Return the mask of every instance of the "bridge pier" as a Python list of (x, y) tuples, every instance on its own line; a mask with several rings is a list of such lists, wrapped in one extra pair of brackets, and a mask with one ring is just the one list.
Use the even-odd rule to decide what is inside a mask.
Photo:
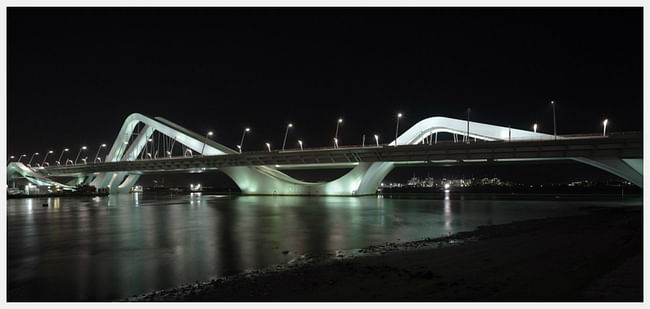
[(139, 175), (132, 174), (125, 177), (127, 178), (118, 186), (117, 191), (119, 193), (130, 193), (131, 189), (135, 184), (139, 178), (141, 176)]
[(571, 158), (574, 160), (582, 163), (587, 164), (606, 171), (624, 179), (641, 188), (643, 188), (643, 175), (642, 173), (643, 159), (623, 159), (612, 157), (605, 157), (603, 158)]
[(389, 162), (361, 162), (347, 173), (339, 178), (329, 182), (313, 183), (297, 180), (283, 173), (277, 173), (278, 171), (273, 169), (269, 170), (260, 169), (251, 174), (249, 167), (231, 167), (222, 169), (237, 185), (243, 194), (258, 195), (315, 195), (348, 196), (375, 195), (380, 183), (390, 171), (394, 168), (394, 164)]

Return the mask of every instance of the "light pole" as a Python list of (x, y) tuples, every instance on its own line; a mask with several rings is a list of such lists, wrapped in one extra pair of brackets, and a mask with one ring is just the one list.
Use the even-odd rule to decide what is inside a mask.
[(376, 133), (374, 136), (374, 139), (375, 137), (377, 147), (379, 147), (379, 137)]
[(12, 156), (9, 157), (10, 160), (9, 161), (10, 164), (11, 160), (15, 158), (16, 157), (12, 155)]
[(242, 153), (243, 144), (244, 138), (247, 132), (250, 132), (250, 128), (245, 128), (242, 135), (241, 141), (239, 145), (240, 154), (241, 153)]
[(26, 157), (27, 155), (26, 154), (22, 154), (22, 155), (18, 157), (20, 158), (16, 161), (19, 163), (21, 161), (22, 157)]
[(509, 134), (509, 140), (507, 141), (511, 142), (511, 136), (512, 138), (511, 131), (511, 125), (509, 125), (509, 132), (508, 130)]
[(606, 130), (608, 122), (608, 119), (605, 119), (603, 122), (603, 136), (606, 136)]
[(170, 150), (168, 153), (170, 158), (172, 157), (173, 151), (174, 146), (176, 141), (179, 137), (180, 136), (175, 136), (173, 140), (171, 145)]
[[(145, 145), (145, 147), (145, 151), (144, 151), (142, 156), (141, 154), (141, 160), (143, 157), (145, 152), (147, 153), (154, 150), (153, 149), (154, 145), (153, 144), (153, 138), (149, 137), (151, 138), (146, 139), (148, 140), (148, 144)], [(147, 145), (149, 145), (151, 146), (146, 146)], [(149, 151), (149, 147), (150, 147), (150, 149)]]
[(303, 142), (300, 140), (298, 140), (298, 143), (300, 147), (301, 151), (303, 151)]
[(212, 136), (214, 132), (210, 131), (208, 132), (207, 132), (201, 152), (201, 156), (205, 155), (203, 154), (205, 146), (205, 145), (207, 142), (208, 136)]
[(469, 131), (470, 121), (470, 115), (471, 109), (469, 108), (467, 108), (467, 124), (466, 143), (470, 143)]
[(31, 167), (31, 161), (32, 161), (34, 156), (36, 155), (37, 156), (39, 155), (38, 151), (37, 153), (35, 153), (31, 156), (29, 161), (27, 165)]
[[(118, 150), (118, 156), (122, 155), (120, 153), (120, 152), (124, 153), (128, 150), (128, 146), (129, 142), (127, 141), (125, 141), (123, 142), (124, 148), (120, 148), (120, 150)], [(134, 158), (134, 160), (137, 160), (137, 154)], [(66, 160), (66, 164), (67, 166), (67, 162)], [(146, 144), (145, 147), (146, 149)]]
[[(92, 162), (95, 163), (97, 159), (101, 149), (106, 147), (106, 144), (101, 144), (98, 149), (97, 154), (95, 156), (95, 160)], [(100, 161), (101, 163), (101, 160)]]
[(335, 148), (338, 148), (338, 139), (336, 138), (332, 139), (334, 140)]
[(57, 165), (60, 165), (60, 162), (62, 157), (65, 152), (69, 151), (69, 149), (68, 148), (64, 148), (60, 155), (60, 156), (57, 161), (57, 163), (56, 161)]
[(553, 111), (553, 119), (554, 133), (554, 137), (555, 141), (557, 139), (556, 122), (556, 117), (555, 106), (554, 101), (551, 101), (551, 103)]
[(538, 126), (536, 122), (533, 126), (534, 132), (535, 134), (537, 131)]
[(271, 143), (267, 142), (265, 144), (267, 147), (269, 152), (271, 152), (271, 149), (270, 144)]
[(47, 154), (45, 155), (43, 160), (41, 164), (41, 166), (43, 166), (49, 154), (55, 153), (53, 152), (55, 151), (51, 150), (45, 153)]
[(402, 116), (402, 113), (398, 113), (397, 116), (396, 132), (395, 135), (395, 147), (397, 147), (398, 139), (398, 135), (399, 121)]
[(292, 123), (289, 123), (286, 128), (285, 131), (284, 139), (283, 142), (282, 147), (282, 151), (286, 150), (285, 149), (286, 138), (287, 138), (289, 128), (292, 128), (293, 127)]
[(75, 166), (76, 165), (80, 154), (82, 150), (86, 150), (87, 148), (86, 146), (82, 146), (79, 151), (74, 162)]
[[(338, 138), (339, 125), (343, 122), (343, 119), (341, 118), (339, 118), (337, 122), (335, 134), (335, 140), (339, 139)], [(336, 147), (338, 147), (337, 145)]]

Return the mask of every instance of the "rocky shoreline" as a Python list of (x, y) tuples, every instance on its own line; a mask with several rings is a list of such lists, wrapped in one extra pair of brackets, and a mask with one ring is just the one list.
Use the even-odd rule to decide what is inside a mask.
[(391, 243), (359, 249), (345, 250), (319, 256), (303, 254), (287, 263), (249, 272), (127, 298), (121, 301), (643, 301), (642, 247), (643, 243), (643, 217), (641, 207), (623, 208), (594, 208), (586, 215), (528, 220), (499, 225), (483, 226), (474, 231), (458, 233), (447, 237), (400, 243)]

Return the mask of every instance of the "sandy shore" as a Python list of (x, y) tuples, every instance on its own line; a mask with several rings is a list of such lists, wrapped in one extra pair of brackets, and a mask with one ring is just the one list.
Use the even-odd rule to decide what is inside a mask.
[(642, 301), (643, 291), (642, 253), (643, 219), (641, 207), (629, 208), (594, 208), (589, 215), (529, 220), (507, 224), (481, 227), (474, 231), (460, 233), (449, 237), (335, 252), (327, 256), (303, 256), (285, 265), (279, 265), (262, 270), (156, 292), (126, 299), (128, 301)]

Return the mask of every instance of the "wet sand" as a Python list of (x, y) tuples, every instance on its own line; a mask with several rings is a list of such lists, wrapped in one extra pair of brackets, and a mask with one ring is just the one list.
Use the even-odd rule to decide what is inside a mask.
[(625, 208), (592, 208), (589, 215), (540, 219), (515, 222), (509, 224), (479, 227), (476, 231), (459, 233), (449, 237), (371, 247), (333, 253), (327, 256), (302, 256), (285, 265), (279, 265), (265, 269), (133, 297), (125, 301), (637, 301), (643, 301), (643, 257), (643, 219), (641, 207)]

